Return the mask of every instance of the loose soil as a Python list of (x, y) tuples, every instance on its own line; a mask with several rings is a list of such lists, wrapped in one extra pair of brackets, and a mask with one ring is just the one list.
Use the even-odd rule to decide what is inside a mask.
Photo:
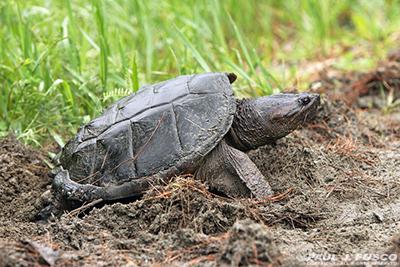
[(320, 92), (324, 98), (318, 116), (305, 127), (278, 141), (276, 145), (263, 147), (248, 153), (270, 182), (277, 195), (266, 200), (242, 199), (230, 199), (210, 193), (205, 186), (188, 175), (176, 178), (168, 185), (155, 187), (140, 200), (127, 203), (110, 203), (87, 210), (67, 213), (46, 223), (37, 220), (36, 215), (49, 198), (50, 179), (47, 175), (49, 170), (45, 163), (46, 150), (39, 151), (25, 146), (12, 137), (0, 140), (0, 239), (0, 266), (116, 266), (159, 265), (242, 266), (297, 266), (311, 264), (354, 264), (367, 265), (375, 262), (367, 256), (376, 253), (381, 264), (397, 264), (397, 256), (400, 251), (400, 130), (399, 98), (400, 94), (400, 64), (394, 55), (374, 71), (367, 73), (345, 73), (335, 70), (321, 72), (320, 79), (310, 84), (310, 90)]

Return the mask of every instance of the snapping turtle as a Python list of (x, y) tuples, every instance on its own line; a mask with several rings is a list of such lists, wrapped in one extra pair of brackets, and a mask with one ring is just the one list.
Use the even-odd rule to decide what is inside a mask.
[(252, 195), (259, 198), (270, 196), (273, 192), (267, 181), (245, 152), (274, 141), (287, 135), (314, 114), (319, 104), (319, 95), (306, 93), (296, 94), (280, 94), (252, 99), (238, 100), (234, 98), (231, 85), (236, 79), (235, 74), (219, 73), (206, 73), (204, 74), (181, 76), (158, 84), (144, 86), (137, 92), (120, 100), (104, 111), (102, 115), (81, 128), (75, 137), (66, 144), (60, 156), (60, 163), (53, 181), (53, 188), (58, 198), (70, 208), (95, 199), (112, 200), (125, 198), (143, 194), (152, 184), (182, 173), (194, 173), (195, 177), (207, 182), (211, 189), (232, 197)]

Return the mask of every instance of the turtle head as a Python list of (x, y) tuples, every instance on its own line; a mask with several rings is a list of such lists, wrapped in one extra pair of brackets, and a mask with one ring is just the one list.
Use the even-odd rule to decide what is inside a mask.
[(232, 142), (234, 146), (242, 150), (249, 150), (272, 142), (287, 135), (315, 115), (320, 102), (320, 96), (317, 94), (303, 93), (300, 94), (279, 94), (257, 98), (258, 99), (239, 100), (237, 109), (229, 138)]
[(253, 101), (254, 111), (258, 113), (259, 115), (258, 119), (262, 120), (263, 130), (263, 135), (269, 139), (275, 140), (285, 136), (294, 130), (300, 125), (306, 122), (309, 118), (314, 116), (319, 105), (320, 101), (320, 96), (316, 94), (303, 93), (299, 94), (278, 94), (266, 97), (261, 97)]

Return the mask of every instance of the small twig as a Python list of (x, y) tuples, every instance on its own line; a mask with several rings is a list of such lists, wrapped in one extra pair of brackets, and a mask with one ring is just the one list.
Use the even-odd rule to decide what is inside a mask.
[(280, 201), (286, 198), (289, 194), (293, 192), (294, 190), (293, 188), (289, 188), (286, 192), (276, 195), (269, 197), (267, 197), (261, 200), (254, 202), (257, 204), (261, 204), (267, 202), (275, 202)]
[(156, 126), (151, 134), (148, 139), (142, 147), (141, 146), (135, 156), (132, 157), (119, 163), (118, 165), (111, 169), (111, 172), (115, 171), (117, 169), (122, 165), (127, 163), (128, 162), (132, 161), (136, 161), (137, 159), (150, 142), (152, 139), (154, 135), (161, 125), (162, 121), (163, 122), (165, 115), (165, 113), (164, 112), (162, 116), (158, 121)]
[(206, 255), (195, 258), (188, 262), (188, 266), (190, 266), (198, 264), (203, 261), (211, 262), (212, 261), (216, 260), (216, 255), (214, 254), (209, 254), (211, 255)]
[[(187, 248), (184, 248), (179, 250), (167, 252), (168, 255), (164, 261), (164, 263), (170, 263), (173, 261), (191, 253), (203, 247), (216, 242), (220, 244), (229, 237), (229, 233), (225, 232), (217, 236), (213, 236), (206, 239), (200, 242), (200, 243)], [(207, 259), (210, 260), (214, 260), (216, 255), (212, 254), (208, 254), (210, 255), (206, 255), (195, 258), (188, 262), (188, 266), (192, 266), (192, 265)]]
[(73, 210), (67, 214), (69, 215), (67, 216), (72, 216), (70, 217), (77, 215), (82, 211), (87, 209), (93, 206), (102, 202), (104, 200), (102, 199), (97, 199), (93, 201), (78, 208)]

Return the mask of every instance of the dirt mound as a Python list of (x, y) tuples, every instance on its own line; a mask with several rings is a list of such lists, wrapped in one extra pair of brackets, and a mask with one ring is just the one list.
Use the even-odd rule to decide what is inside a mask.
[[(164, 233), (171, 233), (183, 228), (190, 228), (197, 232), (207, 234), (213, 234), (227, 231), (233, 224), (237, 218), (245, 216), (245, 207), (241, 204), (229, 199), (219, 197), (208, 192), (204, 185), (194, 180), (192, 176), (179, 177), (165, 187), (156, 187), (143, 197), (143, 199), (126, 205), (120, 204), (116, 204), (92, 211), (85, 219), (97, 224), (103, 224), (105, 217), (110, 218), (112, 222), (106, 223), (108, 227), (121, 229), (122, 224), (129, 223), (129, 229), (135, 231), (146, 231), (153, 234)], [(122, 222), (117, 218), (123, 218)]]
[[(194, 180), (192, 176), (176, 177), (169, 185), (155, 187), (141, 199), (135, 202), (107, 204), (88, 210), (77, 210), (66, 214), (47, 224), (31, 222), (42, 203), (38, 200), (48, 187), (47, 168), (42, 162), (43, 154), (25, 147), (12, 138), (0, 140), (0, 202), (4, 208), (0, 211), (3, 218), (0, 227), (0, 266), (46, 264), (88, 266), (124, 265), (129, 266), (159, 264), (175, 265), (240, 266), (252, 265), (257, 266), (274, 265), (295, 266), (308, 263), (349, 263), (349, 259), (343, 256), (350, 255), (385, 253), (396, 256), (399, 250), (398, 231), (400, 224), (400, 134), (400, 112), (395, 109), (361, 109), (355, 101), (351, 106), (345, 100), (355, 81), (362, 79), (362, 75), (337, 77), (340, 82), (320, 81), (325, 96), (317, 117), (306, 127), (277, 142), (250, 152), (249, 155), (269, 181), (277, 195), (265, 200), (245, 199), (231, 199), (211, 194), (203, 184)], [(333, 86), (328, 92), (326, 85)]]
[(47, 175), (48, 169), (43, 161), (44, 157), (42, 153), (36, 150), (24, 146), (13, 137), (9, 137), (0, 140), (0, 204), (2, 208), (0, 212), (2, 218), (7, 218), (19, 221), (31, 221), (40, 207), (37, 202), (40, 196), (50, 181)]
[(271, 234), (267, 228), (261, 224), (255, 223), (250, 220), (245, 220), (243, 221), (239, 221), (235, 223), (228, 233), (228, 237), (225, 241), (221, 248), (221, 252), (218, 259), (218, 263), (233, 266), (248, 266), (252, 264), (260, 266), (261, 265), (273, 264), (276, 265), (280, 264), (281, 254), (277, 247)]
[[(28, 254), (24, 253), (24, 249), (14, 240), (23, 239), (28, 237), (40, 235), (45, 233), (44, 227), (35, 223), (31, 222), (41, 207), (40, 198), (50, 183), (50, 180), (47, 175), (48, 168), (43, 161), (44, 157), (42, 152), (30, 148), (23, 145), (13, 137), (9, 136), (0, 140), (0, 203), (1, 207), (0, 214), (1, 219), (0, 224), (0, 266), (16, 266), (11, 263), (19, 263), (24, 265), (28, 265), (36, 261)], [(6, 259), (12, 258), (10, 262)]]
[[(129, 250), (131, 256), (135, 254), (136, 264), (144, 264), (149, 261), (154, 262), (190, 261), (197, 262), (206, 260), (227, 261), (249, 261), (253, 256), (255, 261), (264, 261), (271, 262), (273, 258), (268, 258), (265, 251), (268, 247), (261, 248), (261, 243), (259, 244), (260, 252), (254, 255), (244, 251), (239, 255), (237, 249), (241, 246), (246, 246), (253, 251), (254, 242), (262, 242), (266, 238), (264, 233), (254, 234), (260, 227), (265, 230), (264, 224), (258, 224), (254, 221), (262, 221), (256, 210), (258, 205), (255, 201), (249, 200), (238, 201), (214, 195), (206, 190), (203, 184), (189, 177), (178, 177), (171, 183), (164, 187), (155, 188), (144, 196), (142, 200), (126, 204), (117, 203), (92, 210), (83, 220), (76, 216), (64, 215), (60, 220), (52, 224), (50, 228), (54, 238), (65, 249), (73, 248), (80, 249), (84, 246), (86, 250), (96, 252), (99, 246), (106, 246), (114, 251)], [(251, 218), (253, 225), (235, 226), (235, 222), (242, 218)], [(231, 244), (231, 238), (235, 239), (235, 245)], [(240, 236), (247, 236), (239, 242)], [(243, 233), (239, 228), (249, 232)]]

